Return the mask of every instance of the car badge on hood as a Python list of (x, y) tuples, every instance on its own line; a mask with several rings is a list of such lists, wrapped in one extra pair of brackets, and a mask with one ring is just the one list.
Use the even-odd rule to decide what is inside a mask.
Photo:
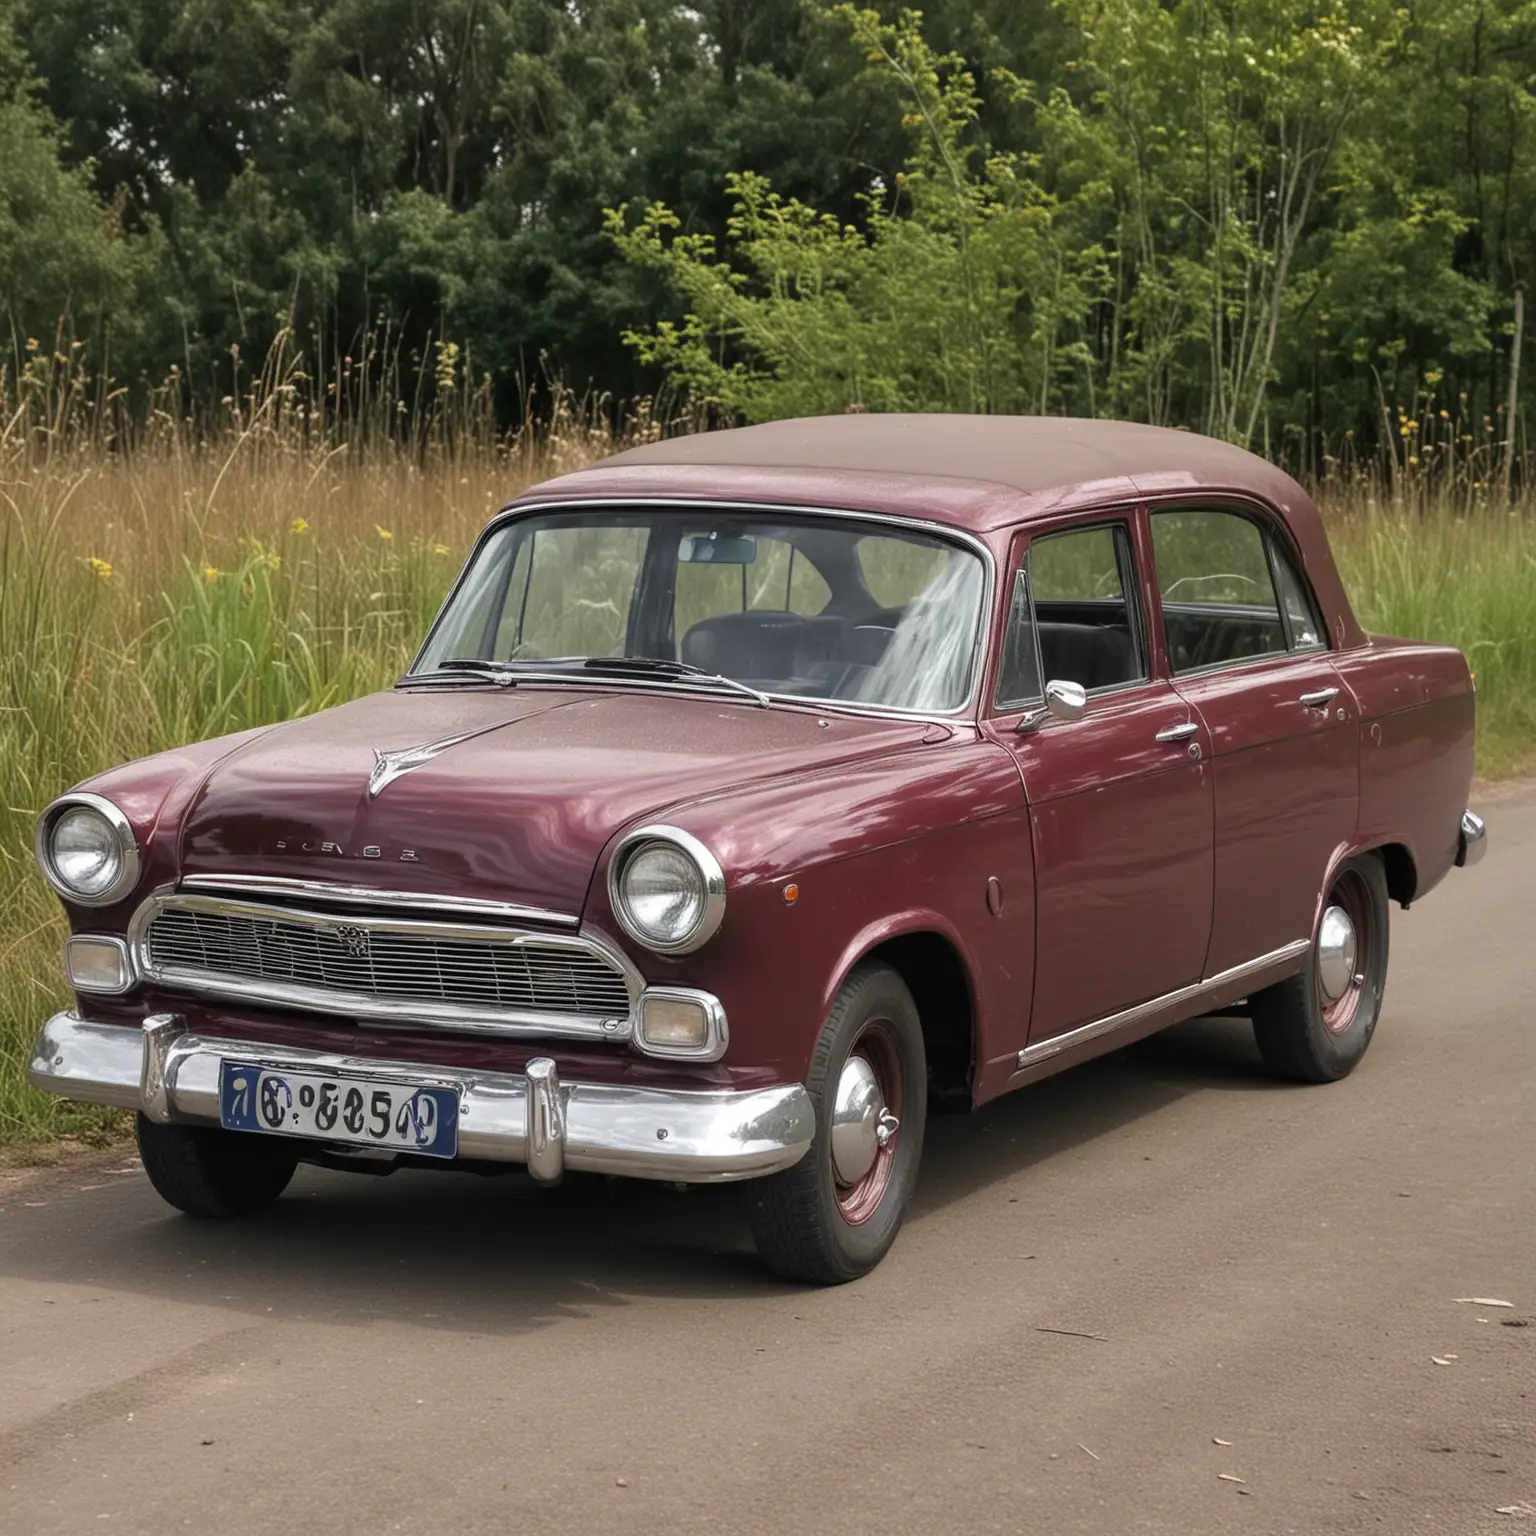
[(376, 798), (391, 782), (426, 765), (451, 748), (484, 732), (474, 731), (396, 751), (384, 751), (374, 748), (375, 762), (368, 784), (369, 799)]

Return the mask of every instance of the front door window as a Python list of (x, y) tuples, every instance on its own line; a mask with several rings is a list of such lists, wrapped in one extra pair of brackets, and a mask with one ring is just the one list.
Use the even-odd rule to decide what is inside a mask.
[(1111, 523), (1040, 536), (1031, 542), (1024, 565), (1018, 573), (998, 683), (997, 706), (1007, 709), (1041, 699), (1044, 685), (1053, 681), (1074, 682), (1092, 693), (1146, 680), (1148, 673), (1135, 606), (1130, 598), (1132, 566), (1128, 533), (1123, 524)]

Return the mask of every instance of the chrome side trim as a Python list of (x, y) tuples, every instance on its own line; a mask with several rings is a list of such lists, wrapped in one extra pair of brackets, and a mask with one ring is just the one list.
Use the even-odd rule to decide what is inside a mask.
[(173, 1122), (219, 1124), (220, 1064), (226, 1056), (279, 1070), (346, 1073), (393, 1082), (452, 1087), (460, 1092), (459, 1154), (464, 1159), (530, 1164), (530, 1096), (544, 1100), (545, 1169), (557, 1153), (566, 1169), (641, 1178), (698, 1183), (729, 1182), (778, 1172), (798, 1162), (810, 1147), (816, 1122), (807, 1090), (797, 1082), (744, 1091), (645, 1088), (622, 1084), (560, 1083), (552, 1070), (544, 1088), (529, 1090), (535, 1062), (524, 1073), (469, 1070), (272, 1046), (249, 1040), (199, 1037), (183, 1030), (180, 1016), (153, 1016), (154, 1044), (144, 1028), (91, 1022), (67, 1011), (50, 1018), (39, 1031), (28, 1067), (29, 1081), (41, 1091), (76, 1100), (146, 1110), (142, 1087), (146, 1060), (152, 1057), (166, 1113)]
[(473, 1010), (456, 1004), (415, 999), (386, 999), (368, 994), (266, 980), (251, 980), (185, 968), (162, 970), (151, 963), (148, 933), (155, 918), (165, 909), (182, 909), (330, 929), (339, 921), (334, 915), (209, 896), (158, 892), (140, 905), (129, 925), (128, 942), (141, 980), (204, 997), (244, 1001), (407, 1026), (423, 1024), (515, 1038), (556, 1037), (579, 1039), (628, 1040), (644, 982), (636, 968), (620, 950), (595, 935), (552, 934), (397, 917), (346, 916), (346, 925), (366, 930), (498, 944), (552, 946), (597, 956), (622, 975), (630, 1008), (624, 1019), (532, 1011)]
[(1455, 863), (1457, 867), (1471, 867), (1481, 861), (1487, 850), (1487, 840), (1486, 823), (1480, 815), (1470, 810), (1465, 810), (1461, 819), (1458, 836), (1458, 849)]
[(535, 922), (574, 928), (579, 926), (580, 915), (552, 909), (428, 893), (397, 892), (364, 886), (264, 875), (204, 875), (184, 876), (180, 883), (180, 889), (199, 892), (277, 896), (291, 895), (321, 905), (360, 905), (518, 922)]
[[(726, 902), (726, 882), (722, 867), (712, 851), (695, 836), (677, 827), (664, 824), (648, 824), (625, 834), (615, 848), (608, 870), (608, 887), (611, 907), (624, 932), (638, 944), (654, 953), (670, 956), (691, 953), (704, 945), (717, 932), (724, 917)], [(689, 857), (698, 868), (705, 887), (705, 906), (698, 925), (682, 940), (668, 944), (658, 942), (644, 933), (633, 920), (623, 898), (622, 879), (629, 860), (650, 843), (671, 843)]]
[[(411, 680), (486, 541), (506, 524), (533, 513), (581, 510), (585, 508), (662, 507), (689, 511), (707, 509), (765, 514), (786, 514), (861, 522), (920, 532), (968, 550), (982, 560), (984, 580), (974, 642), (968, 692), (963, 703), (950, 711), (913, 710), (797, 695), (766, 694), (772, 702), (809, 709), (824, 709), (889, 719), (948, 720), (959, 718), (975, 719), (989, 651), (997, 576), (996, 559), (985, 541), (969, 531), (930, 520), (845, 508), (767, 501), (742, 501), (691, 496), (677, 497), (648, 493), (631, 495), (600, 495), (513, 502), (500, 509), (486, 524), (432, 622), (402, 681)], [(612, 683), (613, 679), (591, 678), (587, 684)], [(708, 697), (695, 688), (694, 695)]]
[(1311, 940), (1301, 939), (1228, 970), (1032, 1045), (1018, 1053), (1016, 1070), (1022, 1070), (1075, 1047), (1131, 1026), (1163, 1011), (1198, 1001), (1201, 997), (1304, 954), (1311, 946)]
[[(105, 907), (121, 902), (137, 885), (142, 873), (141, 852), (132, 826), (125, 814), (109, 799), (89, 792), (75, 791), (59, 797), (46, 807), (37, 820), (34, 836), (34, 852), (45, 879), (67, 904), (83, 907)], [(83, 807), (96, 811), (109, 823), (117, 839), (122, 861), (119, 877), (107, 891), (95, 896), (83, 896), (61, 879), (54, 868), (50, 845), (51, 831), (59, 816), (71, 807)]]

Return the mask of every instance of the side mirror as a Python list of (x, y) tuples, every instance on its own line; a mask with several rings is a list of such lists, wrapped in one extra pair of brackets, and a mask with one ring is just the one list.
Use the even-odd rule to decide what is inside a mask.
[(1082, 718), (1087, 708), (1087, 697), (1085, 689), (1075, 682), (1054, 680), (1047, 683), (1044, 694), (1046, 710), (1053, 716), (1064, 721), (1075, 721)]
[(1044, 704), (1026, 712), (1019, 720), (1016, 730), (1021, 734), (1032, 732), (1049, 716), (1066, 721), (1079, 720), (1087, 711), (1087, 697), (1085, 689), (1077, 683), (1061, 680), (1053, 680), (1046, 685), (1044, 692)]

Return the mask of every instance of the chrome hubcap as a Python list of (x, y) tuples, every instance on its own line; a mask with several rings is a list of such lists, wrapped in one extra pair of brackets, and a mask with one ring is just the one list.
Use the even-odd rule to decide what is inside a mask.
[(897, 1131), (899, 1121), (886, 1107), (883, 1093), (873, 1068), (862, 1056), (854, 1055), (846, 1061), (841, 1071), (831, 1118), (830, 1145), (833, 1168), (838, 1182), (846, 1186), (855, 1185), (869, 1173), (880, 1151)]
[(1319, 986), (1327, 1003), (1337, 1002), (1354, 982), (1358, 948), (1355, 925), (1347, 911), (1340, 905), (1330, 905), (1324, 912), (1317, 939), (1317, 970)]

